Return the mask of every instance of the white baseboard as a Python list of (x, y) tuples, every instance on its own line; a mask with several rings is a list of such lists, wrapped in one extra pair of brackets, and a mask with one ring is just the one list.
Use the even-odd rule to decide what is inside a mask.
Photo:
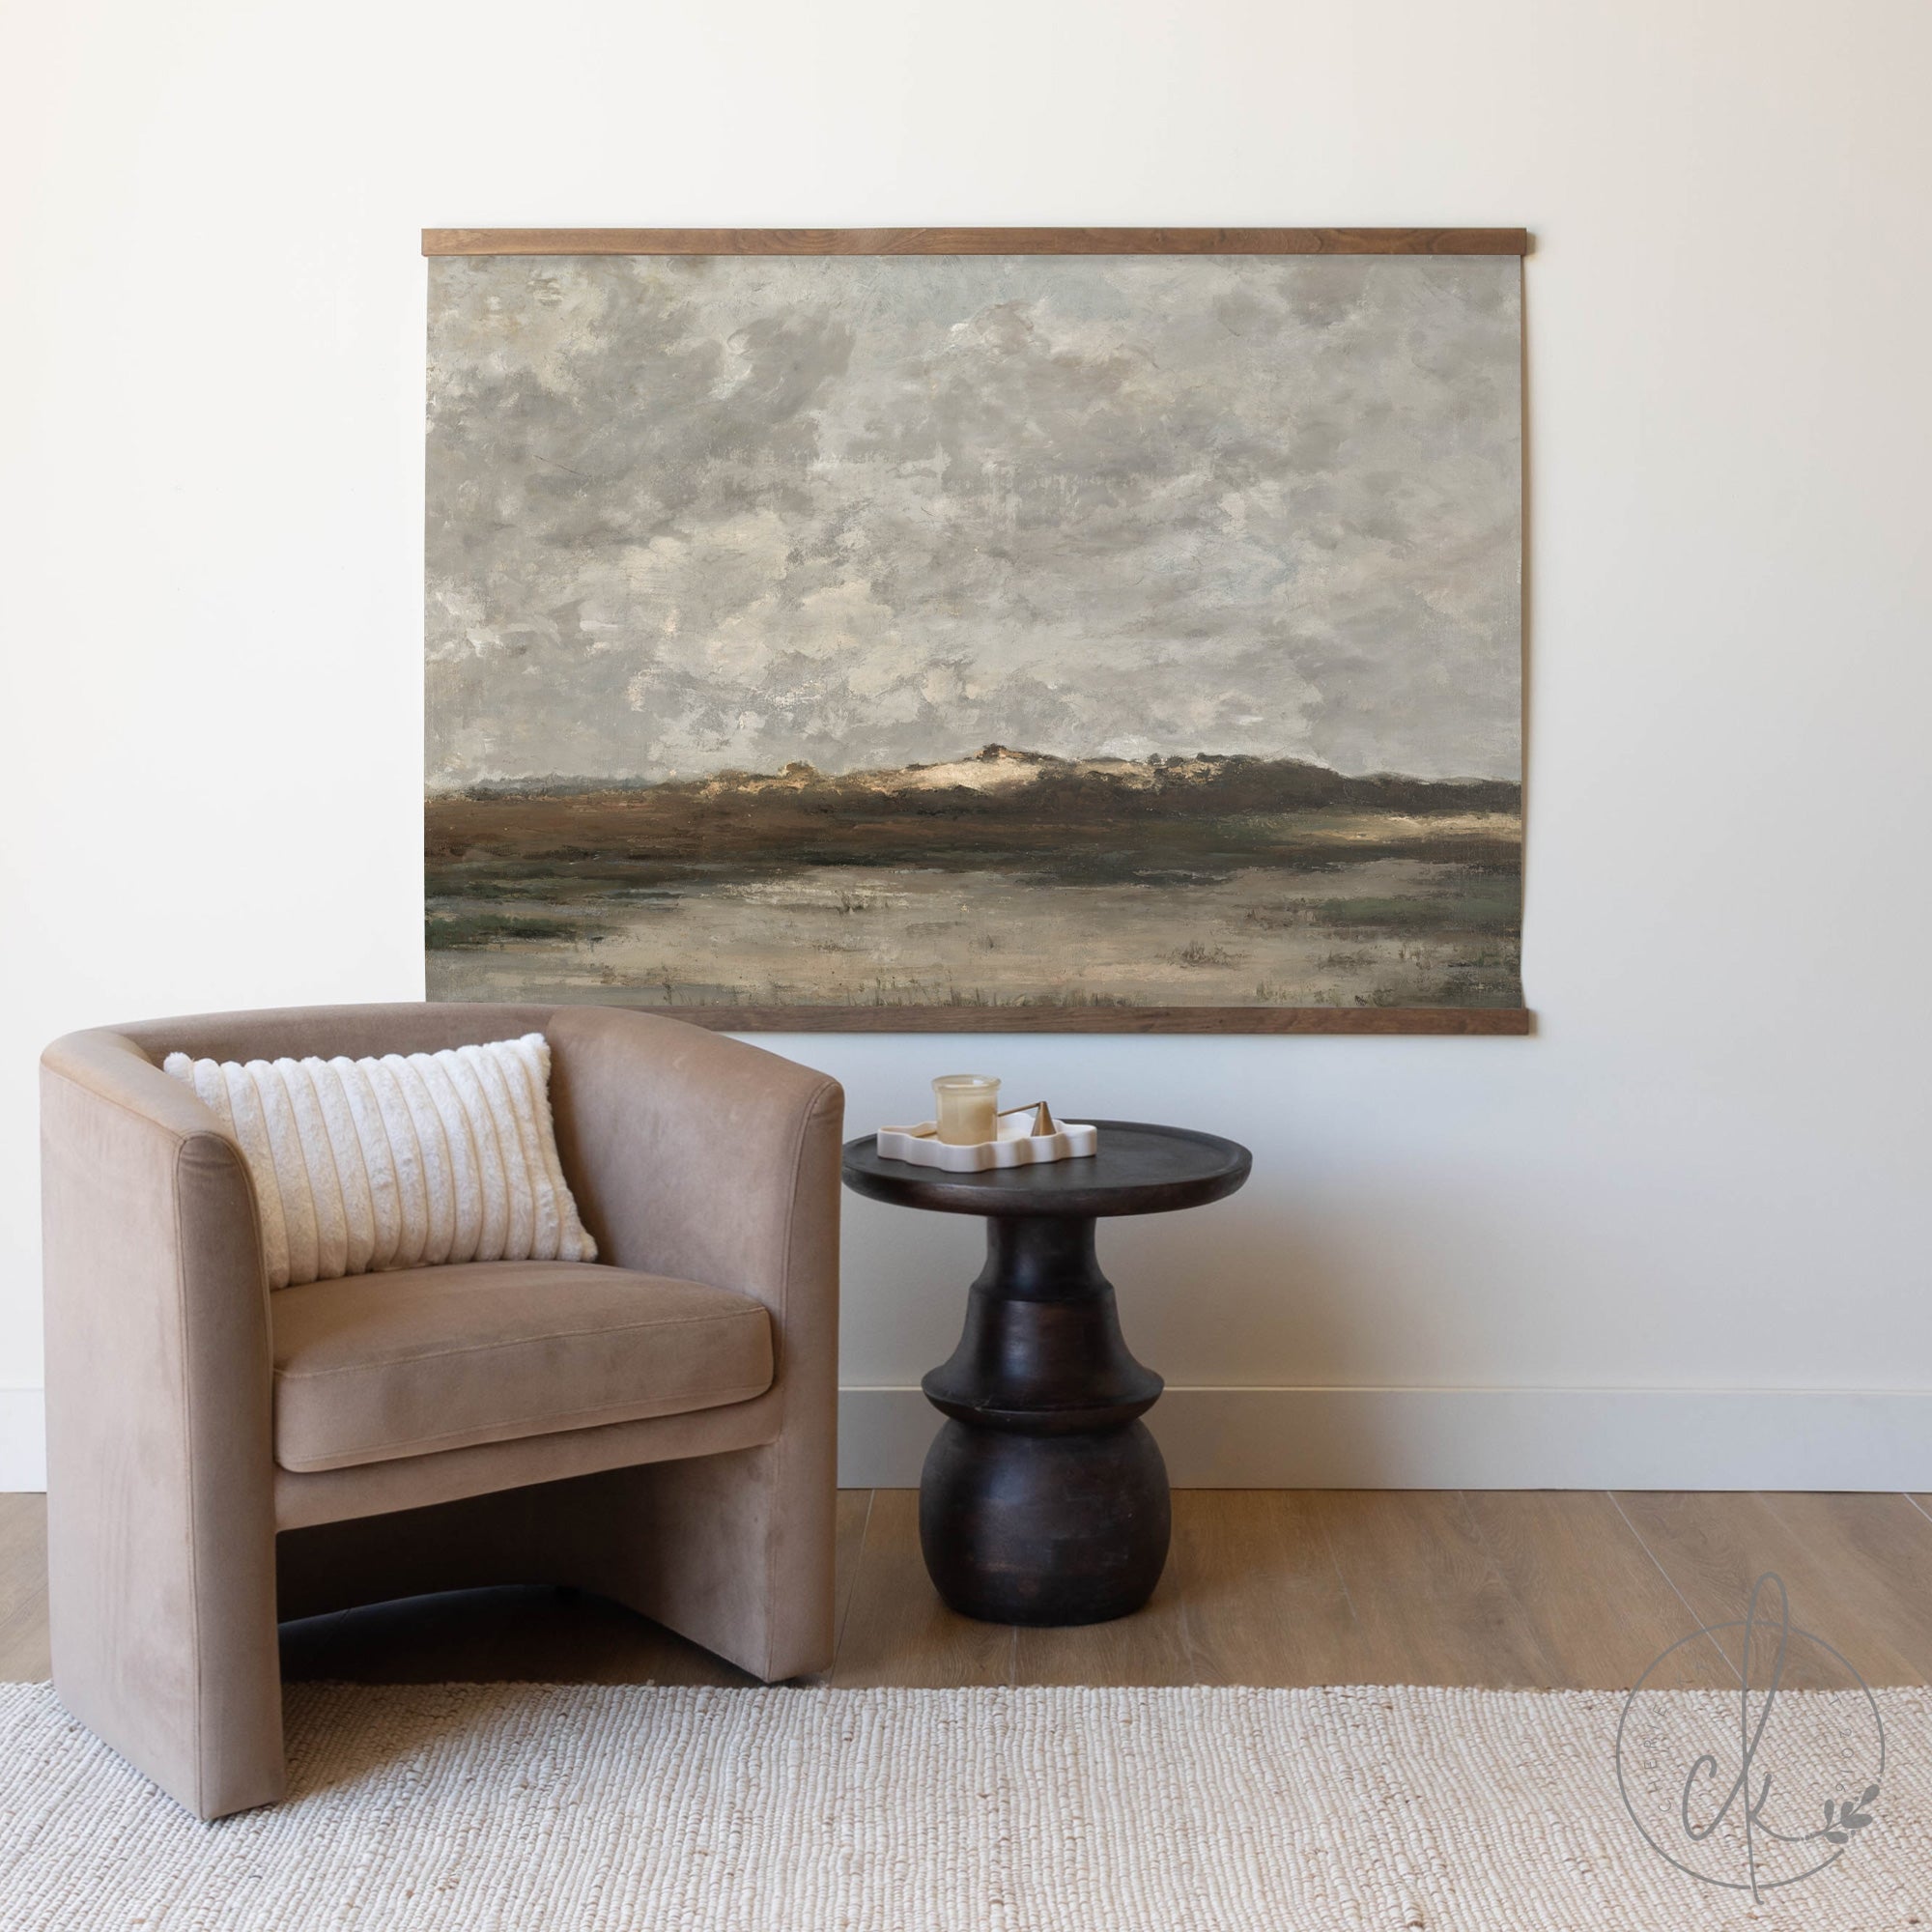
[[(1647, 1390), (1434, 1388), (1169, 1388), (1148, 1418), (1178, 1488), (1444, 1488), (1921, 1491), (1932, 1487), (1932, 1391)], [(840, 1399), (840, 1484), (852, 1487), (913, 1487), (940, 1420), (916, 1388), (844, 1389)]]
[(39, 1388), (0, 1388), (0, 1492), (41, 1491), (45, 1489), (44, 1393)]
[[(1477, 1488), (1932, 1491), (1932, 1391), (1640, 1390), (1180, 1387), (1168, 1389), (1149, 1418), (1178, 1488)], [(839, 1481), (849, 1487), (915, 1487), (939, 1418), (916, 1388), (858, 1388), (841, 1391)], [(0, 1389), (0, 1492), (44, 1489), (43, 1398), (40, 1389)]]

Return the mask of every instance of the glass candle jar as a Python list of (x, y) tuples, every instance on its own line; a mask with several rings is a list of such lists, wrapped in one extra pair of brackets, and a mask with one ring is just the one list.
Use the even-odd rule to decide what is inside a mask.
[(938, 1141), (952, 1145), (970, 1145), (993, 1141), (998, 1135), (997, 1098), (1001, 1083), (998, 1078), (969, 1074), (941, 1076), (933, 1080)]

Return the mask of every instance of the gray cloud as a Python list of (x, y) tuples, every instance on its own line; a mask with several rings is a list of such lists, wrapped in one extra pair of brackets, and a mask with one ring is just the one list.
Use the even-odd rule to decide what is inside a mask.
[(430, 781), (437, 786), (548, 775), (659, 778), (807, 760), (831, 771), (951, 758), (993, 740), (1070, 756), (1240, 752), (1435, 777), (1519, 774), (1519, 272), (1514, 259), (1237, 258), (500, 258), (432, 262), (427, 630)]

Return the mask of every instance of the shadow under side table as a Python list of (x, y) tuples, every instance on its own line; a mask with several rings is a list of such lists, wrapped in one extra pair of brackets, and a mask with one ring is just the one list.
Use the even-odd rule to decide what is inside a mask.
[(1131, 1122), (1098, 1122), (1098, 1151), (1085, 1158), (960, 1175), (879, 1157), (874, 1135), (845, 1145), (842, 1178), (857, 1193), (897, 1206), (985, 1217), (987, 1264), (972, 1287), (963, 1333), (951, 1359), (923, 1378), (923, 1393), (948, 1419), (926, 1456), (919, 1499), (923, 1558), (939, 1593), (955, 1611), (991, 1622), (1074, 1626), (1126, 1615), (1148, 1600), (1164, 1567), (1171, 1529), (1166, 1465), (1142, 1417), (1162, 1392), (1162, 1379), (1131, 1355), (1120, 1330), (1114, 1290), (1096, 1264), (1096, 1219), (1160, 1212), (1209, 1203), (1235, 1193), (1248, 1177), (1252, 1156), (1238, 1144), (1205, 1133)]

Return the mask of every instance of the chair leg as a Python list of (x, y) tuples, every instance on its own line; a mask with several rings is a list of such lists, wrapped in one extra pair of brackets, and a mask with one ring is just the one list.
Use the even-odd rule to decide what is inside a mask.
[(573, 1518), (565, 1528), (571, 1579), (639, 1611), (767, 1682), (822, 1671), (833, 1662), (835, 1492), (831, 1469), (784, 1439), (759, 1448), (611, 1471), (572, 1485)]
[(75, 1496), (54, 1484), (49, 1506), (49, 1601), (55, 1690), (71, 1714), (185, 1807), (207, 1821), (279, 1800), (286, 1789), (275, 1611), (272, 1529), (245, 1535), (236, 1523), (198, 1523), (167, 1506), (114, 1511), (99, 1495)]

